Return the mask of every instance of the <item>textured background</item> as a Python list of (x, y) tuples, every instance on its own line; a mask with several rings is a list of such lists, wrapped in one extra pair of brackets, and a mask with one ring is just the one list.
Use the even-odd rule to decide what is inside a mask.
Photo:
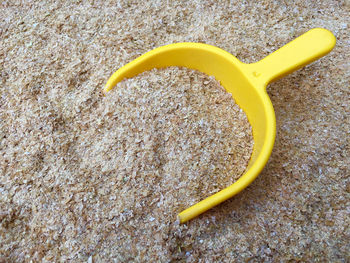
[[(350, 126), (349, 13), (350, 1), (266, 1), (254, 1), (120, 1), (116, 3), (105, 1), (72, 1), (66, 2), (2, 1), (0, 5), (0, 200), (0, 259), (5, 262), (70, 260), (74, 262), (95, 261), (169, 261), (174, 260), (210, 262), (243, 262), (310, 261), (346, 262), (350, 260), (349, 232), (350, 158)], [(225, 49), (244, 62), (255, 62), (313, 27), (323, 27), (332, 31), (337, 39), (337, 45), (330, 54), (316, 62), (270, 85), (268, 89), (277, 116), (277, 136), (274, 150), (267, 166), (255, 182), (239, 195), (176, 230), (165, 232), (160, 228), (154, 230), (154, 235), (145, 235), (124, 223), (124, 237), (118, 236), (117, 225), (102, 226), (88, 209), (86, 215), (94, 224), (67, 242), (56, 231), (55, 225), (59, 225), (64, 233), (74, 226), (75, 217), (68, 217), (68, 221), (53, 215), (52, 228), (48, 231), (35, 232), (39, 215), (32, 195), (19, 196), (32, 182), (16, 177), (17, 166), (7, 167), (16, 157), (16, 148), (9, 149), (7, 133), (20, 127), (21, 121), (34, 117), (25, 114), (29, 104), (26, 91), (31, 90), (31, 96), (44, 92), (63, 107), (70, 109), (72, 118), (76, 118), (86, 105), (92, 104), (91, 98), (100, 92), (106, 80), (116, 69), (147, 51), (165, 44), (186, 41), (204, 42)], [(8, 116), (15, 116), (12, 125), (7, 124)], [(52, 188), (50, 194), (52, 198), (59, 194)], [(101, 237), (103, 227), (109, 230)], [(156, 233), (162, 236), (160, 241), (156, 240)]]

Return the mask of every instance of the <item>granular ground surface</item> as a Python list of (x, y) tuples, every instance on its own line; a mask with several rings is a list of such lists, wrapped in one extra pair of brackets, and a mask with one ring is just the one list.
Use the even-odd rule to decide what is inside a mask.
[[(3, 252), (20, 259), (20, 252), (39, 260), (46, 254), (51, 254), (50, 259), (65, 260), (71, 258), (92, 246), (103, 246), (106, 239), (114, 243), (113, 248), (122, 261), (143, 251), (148, 256), (163, 253), (162, 260), (172, 257), (170, 241), (174, 241), (174, 233), (180, 228), (176, 222), (176, 214), (214, 193), (232, 184), (246, 169), (253, 147), (253, 141), (251, 127), (245, 114), (234, 101), (232, 97), (215, 79), (197, 71), (184, 68), (171, 67), (163, 69), (148, 71), (122, 82), (104, 97), (95, 92), (89, 99), (95, 102), (76, 111), (69, 102), (70, 96), (63, 97), (65, 106), (55, 104), (57, 97), (49, 97), (42, 87), (35, 91), (28, 89), (23, 91), (26, 95), (26, 116), (8, 113), (21, 113), (24, 109), (8, 96), (3, 107), (8, 114), (3, 114), (3, 128), (7, 130), (2, 141), (1, 155), (3, 159), (2, 172), (6, 190), (24, 205), (17, 209), (9, 202), (1, 202), (3, 236), (3, 245), (10, 246)], [(129, 241), (131, 246), (127, 256), (123, 256), (124, 246)], [(18, 213), (28, 213), (27, 223)], [(130, 228), (134, 229), (128, 241), (121, 237), (129, 235)], [(18, 246), (19, 253), (13, 248), (24, 241), (25, 246)], [(154, 247), (154, 237), (162, 243)], [(164, 235), (159, 235), (158, 229), (162, 229)], [(21, 230), (29, 226), (29, 232)], [(12, 223), (16, 224), (15, 228), (10, 227)]]
[[(148, 262), (160, 261), (201, 262), (349, 262), (350, 216), (350, 131), (349, 0), (243, 1), (128, 1), (4, 1), (0, 5), (0, 261), (9, 262), (121, 262), (125, 261)], [(135, 226), (137, 215), (131, 214), (131, 210), (113, 210), (123, 197), (112, 194), (120, 181), (111, 181), (108, 175), (112, 169), (120, 169), (111, 161), (114, 156), (106, 156), (104, 165), (91, 158), (89, 163), (83, 163), (97, 140), (92, 137), (90, 141), (79, 139), (89, 133), (90, 126), (108, 103), (101, 104), (101, 100), (108, 100), (124, 89), (118, 88), (102, 99), (101, 91), (106, 81), (114, 71), (144, 53), (162, 45), (178, 42), (200, 42), (220, 47), (247, 63), (255, 62), (314, 27), (322, 27), (330, 30), (336, 36), (337, 44), (331, 53), (310, 65), (269, 85), (267, 89), (275, 110), (277, 121), (277, 134), (274, 149), (266, 167), (254, 182), (237, 196), (182, 226), (154, 224), (158, 210)], [(109, 150), (102, 146), (112, 132), (95, 132), (101, 135), (101, 155)], [(142, 204), (141, 192), (129, 194), (145, 209), (156, 206)], [(103, 204), (110, 204), (110, 218), (101, 217)], [(97, 129), (102, 129), (110, 117), (106, 116)], [(74, 172), (78, 163), (82, 164), (79, 174)], [(90, 168), (101, 165), (93, 175)], [(183, 205), (194, 200), (179, 200)], [(175, 215), (176, 209), (166, 209)], [(190, 198), (199, 198), (196, 193)], [(128, 184), (133, 180), (126, 178)]]

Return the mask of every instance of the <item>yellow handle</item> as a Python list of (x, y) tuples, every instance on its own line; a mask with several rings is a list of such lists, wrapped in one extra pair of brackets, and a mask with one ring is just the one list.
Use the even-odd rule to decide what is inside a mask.
[(247, 64), (248, 74), (252, 74), (250, 79), (255, 79), (256, 84), (263, 84), (264, 89), (268, 83), (278, 79), (312, 62), (325, 55), (331, 51), (335, 45), (336, 40), (333, 34), (328, 30), (321, 28), (314, 28), (284, 46), (266, 57), (260, 61), (252, 64)]

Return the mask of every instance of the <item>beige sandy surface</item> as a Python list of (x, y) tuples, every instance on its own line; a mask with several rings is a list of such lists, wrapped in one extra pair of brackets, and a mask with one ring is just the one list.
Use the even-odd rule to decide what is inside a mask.
[[(116, 3), (104, 1), (30, 2), (1, 1), (0, 6), (0, 259), (4, 262), (77, 262), (174, 261), (205, 262), (273, 262), (279, 261), (326, 262), (347, 262), (350, 258), (349, 252), (350, 134), (349, 10), (350, 1), (256, 1), (232, 3), (212, 1), (123, 1)], [(270, 85), (268, 89), (277, 116), (277, 138), (269, 163), (253, 184), (239, 195), (185, 225), (177, 226), (170, 222), (166, 227), (152, 224), (152, 218), (138, 218), (129, 210), (113, 209), (113, 198), (124, 198), (112, 191), (117, 176), (111, 171), (92, 174), (78, 174), (61, 172), (59, 165), (78, 161), (68, 155), (64, 158), (57, 158), (63, 152), (76, 151), (75, 144), (89, 123), (88, 115), (104, 100), (100, 92), (106, 80), (116, 69), (147, 51), (165, 44), (186, 41), (203, 42), (221, 47), (245, 62), (257, 61), (313, 27), (323, 27), (332, 31), (337, 39), (337, 45), (330, 54), (318, 61)], [(101, 204), (108, 206), (112, 214), (107, 218), (102, 217)], [(26, 152), (25, 143), (37, 151)], [(31, 130), (41, 124), (41, 133)], [(53, 138), (51, 142), (43, 143), (47, 137)], [(81, 123), (81, 128), (70, 124)]]

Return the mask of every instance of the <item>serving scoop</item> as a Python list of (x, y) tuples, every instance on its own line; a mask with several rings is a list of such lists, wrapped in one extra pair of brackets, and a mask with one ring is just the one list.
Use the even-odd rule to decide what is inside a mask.
[(274, 109), (266, 91), (266, 87), (269, 83), (294, 71), (329, 53), (335, 45), (336, 39), (330, 31), (320, 28), (314, 28), (302, 35), (258, 62), (250, 64), (243, 63), (229, 53), (214, 46), (198, 43), (176, 43), (160, 47), (146, 53), (117, 70), (109, 79), (104, 89), (106, 93), (114, 87), (117, 83), (126, 78), (130, 78), (154, 68), (162, 68), (172, 66), (179, 66), (197, 70), (215, 77), (227, 91), (231, 93), (236, 102), (245, 112), (252, 127), (254, 142), (253, 152), (246, 171), (235, 183), (211, 196), (190, 207), (178, 214), (179, 222), (184, 223), (237, 194), (248, 186), (259, 174), (269, 159), (274, 143), (276, 131), (276, 125)]

